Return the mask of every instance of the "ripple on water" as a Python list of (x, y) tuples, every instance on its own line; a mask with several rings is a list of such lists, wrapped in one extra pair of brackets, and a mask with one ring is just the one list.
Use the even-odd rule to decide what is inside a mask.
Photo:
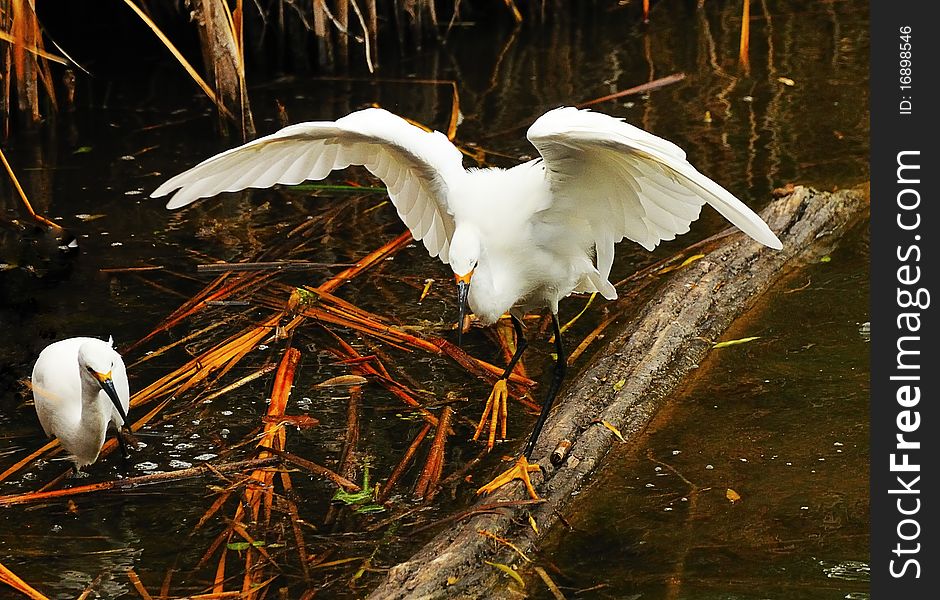
[(848, 560), (844, 561), (838, 561), (820, 560), (819, 564), (823, 567), (823, 571), (828, 578), (849, 581), (870, 581), (870, 569), (868, 563), (861, 561)]

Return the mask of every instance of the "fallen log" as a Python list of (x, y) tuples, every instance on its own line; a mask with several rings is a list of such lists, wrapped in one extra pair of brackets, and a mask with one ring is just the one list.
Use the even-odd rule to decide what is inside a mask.
[[(383, 582), (370, 594), (370, 599), (429, 598), (495, 598), (508, 596), (510, 581), (502, 571), (487, 564), (520, 565), (521, 555), (533, 549), (599, 465), (614, 441), (614, 433), (599, 423), (604, 420), (616, 427), (627, 441), (636, 438), (686, 375), (692, 372), (733, 320), (748, 310), (761, 294), (782, 278), (831, 251), (844, 233), (868, 215), (868, 186), (828, 194), (801, 187), (770, 204), (761, 214), (783, 242), (783, 251), (770, 251), (741, 234), (721, 236), (710, 244), (705, 257), (666, 276), (653, 301), (627, 322), (610, 327), (607, 343), (594, 362), (570, 383), (544, 428), (532, 457), (540, 463), (544, 472), (532, 474), (533, 482), (545, 502), (541, 505), (503, 508), (474, 516), (444, 529), (408, 561), (391, 568)], [(516, 481), (479, 502), (489, 503), (525, 496), (522, 484)], [(556, 468), (548, 458), (561, 439), (571, 443), (567, 458)], [(539, 534), (527, 523), (526, 512), (538, 523)], [(493, 542), (492, 535), (511, 542), (513, 547)]]

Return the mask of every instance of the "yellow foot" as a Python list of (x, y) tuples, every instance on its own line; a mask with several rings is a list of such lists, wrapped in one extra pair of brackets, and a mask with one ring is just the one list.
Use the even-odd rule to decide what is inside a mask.
[(497, 426), (499, 426), (502, 440), (507, 437), (507, 402), (509, 394), (506, 379), (501, 379), (496, 382), (488, 399), (482, 416), (473, 436), (474, 441), (478, 440), (489, 419), (489, 429), (487, 441), (487, 450), (492, 450), (496, 437)]
[(516, 461), (515, 465), (495, 478), (495, 479), (477, 490), (477, 494), (486, 493), (491, 493), (510, 482), (517, 479), (521, 480), (524, 484), (530, 496), (534, 500), (542, 500), (537, 494), (530, 480), (529, 473), (538, 471), (542, 468), (537, 464), (529, 464), (524, 454)]

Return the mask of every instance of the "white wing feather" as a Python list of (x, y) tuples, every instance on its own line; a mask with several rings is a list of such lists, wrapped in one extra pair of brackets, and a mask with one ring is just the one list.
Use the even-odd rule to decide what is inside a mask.
[(455, 227), (447, 202), (449, 188), (464, 172), (460, 151), (440, 132), (429, 133), (384, 110), (372, 108), (352, 113), (334, 122), (312, 122), (297, 124), (210, 158), (163, 183), (150, 196), (159, 197), (178, 189), (166, 206), (170, 209), (180, 208), (204, 197), (251, 188), (266, 188), (278, 184), (290, 185), (325, 178), (330, 172), (353, 165), (362, 165), (382, 180), (399, 215), (416, 240), (422, 240), (429, 253), (448, 263), (449, 244)]
[(779, 250), (782, 246), (779, 240), (759, 216), (724, 188), (699, 172), (687, 161), (684, 151), (674, 144), (613, 117), (570, 107), (562, 107), (548, 112), (534, 122), (526, 135), (542, 156), (554, 199), (549, 210), (571, 211), (588, 219), (597, 253), (597, 269), (607, 279), (613, 260), (614, 244), (626, 237), (652, 251), (661, 240), (669, 240), (688, 231), (690, 223), (698, 218), (701, 207), (706, 202), (746, 234), (765, 245)]

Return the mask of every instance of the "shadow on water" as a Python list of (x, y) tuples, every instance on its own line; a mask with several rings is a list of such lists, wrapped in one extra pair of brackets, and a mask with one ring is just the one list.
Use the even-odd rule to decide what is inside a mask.
[[(663, 598), (859, 598), (867, 591), (867, 344), (859, 329), (868, 319), (867, 234), (859, 229), (826, 261), (781, 282), (725, 338), (762, 336), (752, 343), (715, 350), (639, 441), (615, 453), (584, 494), (584, 503), (545, 543), (539, 558), (565, 592), (595, 588), (581, 596)], [(383, 65), (382, 78), (452, 79), (458, 82), (462, 117), (457, 141), (485, 148), (489, 162), (507, 167), (535, 152), (524, 139), (525, 127), (547, 108), (589, 100), (658, 77), (684, 71), (686, 80), (649, 94), (596, 106), (678, 143), (697, 167), (758, 209), (785, 182), (841, 188), (867, 179), (867, 6), (835, 2), (762, 3), (752, 21), (751, 71), (744, 76), (736, 63), (739, 20), (731, 3), (657, 5), (650, 27), (641, 27), (634, 11), (609, 3), (515, 32), (503, 26), (480, 25), (456, 28), (447, 46)], [(211, 280), (195, 271), (196, 263), (249, 260), (307, 220), (323, 221), (299, 257), (328, 264), (353, 262), (403, 231), (382, 194), (328, 196), (286, 190), (230, 195), (172, 214), (146, 196), (161, 180), (235, 143), (214, 134), (214, 117), (173, 65), (134, 80), (80, 83), (78, 109), (40, 136), (13, 138), (5, 148), (36, 208), (78, 235), (81, 250), (63, 257), (42, 237), (0, 231), (0, 426), (0, 471), (44, 442), (22, 381), (43, 345), (75, 335), (113, 336), (125, 348)], [(218, 491), (197, 480), (25, 508), (0, 509), (0, 561), (52, 597), (75, 598), (96, 576), (102, 597), (135, 596), (124, 572), (131, 565), (153, 593), (172, 569), (172, 594), (197, 593), (211, 587), (217, 559), (195, 569), (232, 510), (192, 533)], [(270, 548), (281, 560), (289, 598), (315, 587), (332, 597), (357, 597), (433, 532), (407, 533), (467, 505), (476, 486), (462, 481), (392, 529), (366, 530), (389, 513), (324, 524), (334, 488), (323, 481), (296, 474), (296, 496), (313, 562), (354, 560), (310, 571), (309, 585), (287, 549)], [(93, 481), (242, 458), (254, 444), (238, 445), (257, 431), (271, 386), (270, 376), (206, 403), (172, 403), (125, 468), (115, 455), (89, 469)], [(292, 122), (335, 118), (373, 102), (442, 130), (452, 109), (448, 86), (360, 80), (274, 79), (250, 91), (260, 134), (278, 129), (276, 100)], [(456, 312), (448, 270), (412, 245), (377, 269), (339, 289), (339, 296), (394, 321), (450, 338)], [(314, 386), (349, 371), (328, 352), (332, 337), (312, 325), (293, 339), (304, 354), (287, 413), (315, 415), (321, 425), (288, 433), (287, 450), (335, 469), (345, 436), (349, 390)], [(468, 439), (489, 388), (445, 358), (401, 351), (337, 328), (363, 355), (382, 351), (397, 376), (426, 391), (430, 406), (450, 402), (460, 414), (448, 450), (445, 475), (480, 452)], [(373, 479), (385, 480), (423, 423), (391, 393), (370, 384), (363, 389), (359, 460), (369, 457)], [(271, 314), (256, 306), (219, 306), (128, 355), (129, 362), (205, 326), (225, 322), (216, 332), (130, 370), (133, 391), (143, 387), (229, 334)], [(690, 233), (650, 254), (628, 243), (619, 245), (614, 281), (724, 227), (715, 211), (706, 211)], [(32, 490), (59, 473), (64, 465), (55, 459), (32, 467), (0, 485), (0, 495)], [(470, 353), (498, 364), (504, 360), (489, 334), (473, 329), (468, 338)], [(253, 350), (231, 379), (280, 359), (282, 344)], [(530, 376), (539, 380), (552, 347), (541, 338), (524, 362)], [(570, 340), (583, 338), (605, 315), (599, 302), (571, 329)], [(395, 510), (410, 506), (417, 468), (411, 468), (393, 498)], [(322, 281), (339, 269), (278, 275), (289, 286)], [(505, 445), (469, 474), (482, 482), (513, 446)], [(509, 433), (520, 439), (533, 420), (513, 403)], [(7, 184), (0, 198), (7, 218), (20, 214)], [(230, 590), (241, 588), (237, 547), (232, 549)], [(163, 271), (133, 273), (102, 270), (144, 265), (163, 266)], [(331, 179), (372, 184), (362, 171), (349, 171)], [(578, 313), (585, 299), (572, 299), (562, 306), (563, 319)], [(534, 577), (526, 588), (533, 597), (550, 597)], [(436, 280), (424, 302), (417, 301), (427, 278)]]

